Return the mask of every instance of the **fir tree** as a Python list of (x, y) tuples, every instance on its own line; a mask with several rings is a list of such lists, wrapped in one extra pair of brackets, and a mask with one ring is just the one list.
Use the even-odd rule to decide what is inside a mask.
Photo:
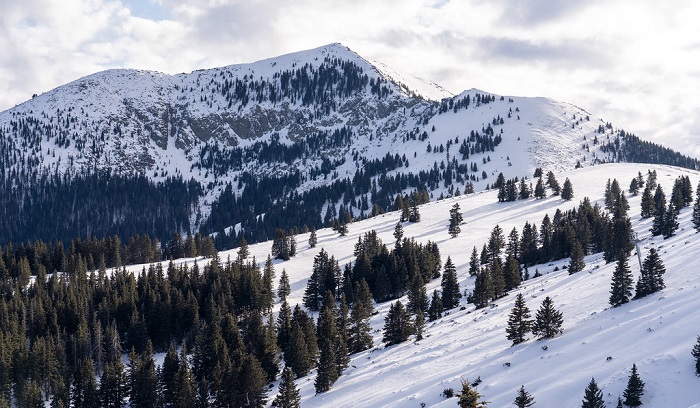
[(554, 308), (553, 301), (548, 295), (542, 303), (536, 314), (535, 322), (532, 327), (532, 331), (535, 336), (539, 336), (540, 339), (547, 339), (552, 338), (561, 333), (562, 331), (563, 316), (561, 312)]
[(434, 289), (432, 296), (429, 308), (428, 309), (428, 317), (429, 321), (434, 321), (442, 317), (442, 313), (444, 309), (441, 298), (438, 291)]
[(518, 391), (518, 393), (515, 399), (513, 404), (520, 408), (527, 408), (533, 406), (535, 402), (533, 398), (525, 389), (523, 384)]
[[(371, 309), (367, 309), (366, 304), (367, 302), (359, 299), (360, 294), (356, 293), (356, 301), (352, 304), (349, 321), (348, 346), (348, 351), (351, 355), (368, 349), (373, 346), (373, 338), (371, 334), (371, 327), (369, 324), (369, 318), (371, 314)], [(371, 298), (369, 302), (371, 306)]]
[(333, 295), (328, 292), (318, 319), (317, 332), (318, 345), (320, 351), (317, 376), (315, 382), (315, 387), (316, 393), (321, 393), (329, 390), (340, 375), (339, 368), (337, 364), (337, 343), (339, 340), (336, 317), (337, 312), (335, 306)]
[(456, 269), (449, 255), (445, 264), (441, 283), (442, 289), (442, 302), (444, 309), (448, 310), (457, 307), (462, 296), (459, 288), (459, 284), (457, 280)]
[(317, 235), (315, 227), (313, 227), (311, 231), (309, 236), (308, 243), (310, 248), (315, 248), (317, 244), (318, 240), (317, 239)]
[(700, 182), (696, 190), (696, 198), (693, 207), (692, 219), (692, 223), (696, 231), (700, 232)]
[(92, 363), (88, 357), (86, 357), (78, 361), (73, 374), (73, 383), (71, 395), (71, 406), (78, 408), (88, 408), (100, 405), (99, 404), (97, 385)]
[(280, 278), (277, 290), (277, 294), (280, 299), (285, 303), (287, 296), (291, 293), (291, 289), (289, 279), (285, 269), (283, 269)]
[(562, 199), (569, 201), (570, 200), (574, 197), (574, 193), (572, 184), (568, 178), (567, 177), (562, 188), (561, 195)]
[(398, 300), (392, 304), (385, 318), (385, 324), (383, 330), (383, 337), (382, 341), (388, 346), (400, 343), (406, 341), (412, 332), (412, 325), (410, 315), (406, 310), (400, 300)]
[(396, 247), (400, 246), (400, 244), (403, 238), (404, 232), (401, 222), (397, 222), (394, 229), (393, 235), (395, 239), (395, 245)]
[(242, 238), (239, 244), (239, 248), (237, 256), (237, 259), (239, 263), (243, 263), (248, 257), (250, 253), (248, 243), (245, 238)]
[(624, 405), (631, 407), (637, 407), (642, 405), (641, 398), (644, 393), (644, 383), (639, 376), (637, 371), (636, 364), (633, 365), (630, 376), (628, 380), (627, 386), (623, 393), (624, 401)]
[(695, 372), (697, 376), (700, 376), (700, 336), (698, 336), (695, 344), (691, 352), (691, 354), (695, 359)]
[(419, 311), (428, 310), (429, 304), (424, 281), (420, 273), (415, 273), (409, 287), (407, 307), (410, 313), (417, 314)]
[(536, 199), (542, 199), (546, 198), (546, 193), (543, 181), (544, 180), (540, 177), (537, 182), (536, 185), (534, 192), (534, 195)]
[(460, 225), (463, 221), (463, 217), (461, 213), (459, 203), (455, 203), (450, 210), (450, 218), (448, 231), (451, 237), (454, 238), (458, 236), (461, 231)]
[(300, 403), (301, 399), (299, 391), (294, 381), (294, 372), (289, 368), (285, 368), (282, 374), (278, 393), (273, 402), (273, 406), (281, 408), (300, 408)]
[(477, 276), (475, 275), (479, 272), (480, 262), (480, 261), (478, 253), (476, 246), (474, 246), (473, 249), (470, 259), (469, 264), (469, 275), (472, 276)]
[(247, 354), (242, 361), (238, 378), (238, 386), (235, 391), (236, 395), (237, 406), (259, 408), (264, 408), (267, 400), (266, 389), (266, 374), (255, 356), (251, 354)]
[(661, 290), (665, 288), (665, 284), (663, 278), (663, 274), (665, 274), (665, 267), (658, 253), (655, 248), (651, 248), (648, 255), (643, 262), (639, 279), (637, 282), (635, 290), (635, 299), (643, 297)]
[(458, 407), (463, 408), (485, 408), (489, 402), (483, 401), (479, 401), (482, 397), (477, 390), (473, 388), (468, 380), (461, 379), (462, 388), (460, 393), (458, 395)]
[(529, 309), (526, 305), (522, 293), (519, 293), (516, 297), (514, 306), (509, 315), (508, 324), (506, 330), (507, 338), (513, 342), (513, 346), (525, 341), (527, 333), (531, 331), (532, 323)]
[(666, 239), (674, 235), (679, 227), (678, 218), (678, 211), (679, 207), (676, 207), (673, 201), (670, 201), (668, 207), (663, 216), (662, 224), (662, 234), (665, 240)]
[(584, 398), (582, 402), (581, 408), (605, 408), (605, 404), (602, 393), (594, 379), (592, 379), (586, 388), (584, 392)]
[(108, 363), (105, 368), (101, 378), (99, 392), (100, 400), (103, 407), (112, 408), (120, 408), (124, 406), (129, 394), (129, 389), (127, 379), (121, 359), (117, 358)]
[(628, 264), (628, 258), (622, 250), (619, 256), (616, 267), (613, 273), (612, 278), (609, 302), (611, 306), (616, 307), (629, 302), (632, 295), (632, 286), (633, 280), (632, 273)]
[(292, 333), (292, 316), (291, 309), (286, 300), (283, 300), (278, 313), (277, 322), (277, 343), (281, 350), (285, 351), (289, 343)]
[(656, 210), (654, 204), (654, 197), (648, 184), (644, 190), (642, 195), (641, 204), (641, 218), (644, 219), (649, 218), (653, 216)]
[(408, 217), (408, 221), (414, 223), (419, 223), (421, 219), (418, 207), (416, 203), (415, 202), (411, 205), (410, 210), (410, 212)]
[(571, 251), (570, 256), (571, 256), (570, 261), (568, 268), (569, 274), (573, 274), (582, 271), (585, 266), (583, 249), (581, 245), (578, 240), (574, 240), (574, 241), (571, 247)]

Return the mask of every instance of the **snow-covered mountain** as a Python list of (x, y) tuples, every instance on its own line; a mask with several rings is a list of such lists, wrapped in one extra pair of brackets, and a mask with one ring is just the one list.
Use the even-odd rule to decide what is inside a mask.
[[(441, 396), (443, 390), (451, 388), (459, 393), (461, 377), (471, 381), (482, 378), (477, 390), (492, 407), (510, 407), (521, 384), (535, 397), (536, 407), (580, 407), (585, 387), (593, 376), (601, 388), (607, 407), (613, 407), (626, 386), (632, 364), (636, 364), (645, 386), (643, 406), (664, 407), (697, 407), (700, 399), (691, 351), (700, 332), (698, 317), (700, 280), (695, 267), (700, 241), (691, 223), (692, 208), (680, 211), (680, 228), (675, 236), (667, 239), (650, 236), (651, 219), (640, 219), (641, 196), (628, 196), (633, 230), (638, 233), (642, 259), (652, 247), (658, 249), (666, 269), (666, 290), (615, 308), (609, 306), (611, 278), (616, 263), (605, 263), (601, 254), (586, 256), (584, 270), (571, 276), (565, 268), (569, 258), (529, 268), (531, 276), (538, 272), (543, 276), (532, 278), (490, 307), (477, 310), (463, 298), (460, 306), (442, 318), (427, 324), (423, 340), (417, 342), (413, 336), (407, 342), (388, 347), (383, 344), (381, 331), (391, 302), (375, 304), (377, 313), (372, 319), (374, 348), (353, 356), (349, 366), (328, 393), (314, 394), (315, 372), (295, 382), (302, 392), (302, 407), (350, 406), (402, 407), (455, 407), (457, 399)], [(424, 243), (430, 241), (438, 243), (443, 262), (449, 255), (456, 265), (461, 290), (473, 291), (475, 278), (468, 275), (469, 255), (473, 246), (479, 248), (486, 243), (493, 227), (498, 224), (506, 233), (514, 227), (520, 230), (526, 221), (539, 225), (544, 215), (576, 208), (585, 196), (603, 207), (606, 181), (612, 177), (624, 185), (640, 172), (657, 171), (659, 184), (668, 192), (678, 176), (688, 176), (695, 187), (700, 180), (700, 172), (673, 167), (636, 164), (606, 164), (557, 174), (558, 178), (571, 180), (576, 195), (571, 202), (552, 195), (545, 199), (498, 203), (495, 190), (432, 202), (420, 207), (421, 223), (404, 223), (405, 235)], [(318, 247), (311, 249), (306, 243), (308, 234), (298, 235), (300, 253), (289, 261), (275, 261), (277, 275), (283, 268), (289, 274), (292, 292), (288, 299), (291, 305), (301, 302), (315, 256), (323, 249), (337, 258), (341, 266), (354, 260), (353, 249), (358, 237), (373, 229), (388, 247), (394, 246), (393, 229), (400, 216), (398, 211), (349, 225), (349, 235), (341, 237), (330, 229), (318, 230)], [(543, 299), (549, 295), (564, 317), (563, 334), (549, 340), (530, 339), (514, 347), (506, 337), (506, 324), (517, 293), (522, 293), (534, 317)], [(460, 236), (451, 239), (447, 230), (450, 208), (456, 203), (460, 204), (465, 221)], [(263, 260), (270, 251), (271, 242), (250, 246), (250, 255)], [(634, 252), (628, 262), (636, 281), (641, 272)], [(427, 284), (428, 293), (440, 288), (440, 278)], [(221, 259), (236, 258), (236, 250), (220, 253)], [(134, 266), (130, 269), (138, 273), (142, 266)], [(193, 258), (175, 261), (193, 263)]]
[[(473, 89), (454, 96), (433, 83), (398, 73), (380, 63), (372, 64), (340, 44), (331, 45), (256, 62), (175, 75), (133, 70), (111, 70), (90, 75), (45, 93), (0, 114), (0, 172), (7, 191), (20, 191), (20, 197), (8, 204), (16, 218), (29, 217), (22, 212), (23, 202), (49, 200), (31, 192), (45, 179), (56, 185), (57, 174), (68, 180), (76, 175), (100, 172), (129, 177), (144, 176), (153, 183), (175, 179), (197, 183), (189, 189), (195, 203), (175, 212), (189, 212), (189, 219), (166, 222), (182, 232), (195, 232), (246, 231), (248, 240), (268, 239), (274, 228), (321, 224), (345, 211), (358, 219), (390, 208), (396, 195), (427, 189), (433, 199), (470, 188), (480, 191), (494, 182), (500, 172), (507, 178), (531, 176), (536, 167), (557, 172), (600, 162), (659, 160), (626, 156), (624, 133), (576, 106), (548, 99), (501, 96)], [(122, 224), (143, 224), (130, 216), (137, 210), (124, 208), (113, 229), (103, 230), (91, 224), (70, 233), (75, 235), (119, 233)], [(285, 214), (286, 222), (273, 225), (263, 214), (279, 213), (296, 206), (306, 207), (307, 215)], [(2, 227), (7, 236), (17, 240), (54, 238), (20, 234), (27, 226)], [(235, 207), (235, 211), (222, 215), (221, 207)], [(162, 235), (165, 231), (135, 231), (131, 232)]]

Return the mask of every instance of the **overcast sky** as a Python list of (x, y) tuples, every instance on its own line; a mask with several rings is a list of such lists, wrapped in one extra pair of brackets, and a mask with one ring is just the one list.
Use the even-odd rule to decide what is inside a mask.
[(367, 59), (382, 62), (400, 72), (434, 81), (455, 94), (473, 87), (501, 95), (545, 96), (575, 104), (601, 118), (642, 137), (700, 157), (700, 2), (690, 0), (660, 1), (638, 0), (496, 0), (488, 2), (473, 0), (267, 0), (120, 0), (0, 0), (0, 110), (5, 110), (31, 97), (86, 75), (109, 68), (137, 68), (176, 73), (252, 61), (340, 41)]

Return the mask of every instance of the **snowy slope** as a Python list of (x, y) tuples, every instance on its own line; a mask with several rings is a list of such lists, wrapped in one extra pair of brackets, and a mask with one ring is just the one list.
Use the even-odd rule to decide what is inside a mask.
[[(584, 271), (571, 276), (562, 268), (569, 260), (529, 268), (532, 275), (536, 269), (544, 276), (524, 282), (521, 287), (489, 308), (476, 311), (462, 300), (465, 310), (456, 309), (438, 321), (428, 324), (422, 342), (410, 341), (387, 348), (381, 343), (383, 321), (390, 303), (376, 304), (377, 315), (372, 318), (375, 340), (373, 349), (353, 356), (351, 364), (328, 393), (314, 395), (313, 374), (297, 380), (305, 407), (349, 406), (358, 407), (416, 407), (423, 403), (430, 407), (456, 406), (456, 399), (446, 399), (440, 395), (445, 388), (460, 389), (460, 378), (484, 380), (477, 389), (493, 407), (510, 407), (520, 385), (525, 385), (540, 407), (579, 407), (584, 389), (593, 376), (603, 391), (607, 406), (614, 406), (625, 387), (632, 363), (636, 364), (645, 384), (644, 406), (663, 407), (691, 407), (700, 402), (700, 393), (690, 351), (700, 331), (700, 295), (700, 278), (695, 267), (700, 241), (690, 222), (691, 208), (682, 209), (679, 219), (681, 227), (676, 236), (666, 240), (649, 236), (650, 220), (639, 220), (640, 200), (638, 196), (629, 198), (633, 228), (641, 239), (642, 257), (653, 246), (659, 250), (666, 269), (666, 290), (611, 310), (608, 304), (611, 277), (615, 264), (604, 264), (601, 254), (587, 256)], [(457, 267), (461, 289), (472, 289), (474, 282), (468, 275), (468, 258), (474, 244), (480, 249), (497, 223), (507, 234), (514, 226), (520, 230), (526, 221), (539, 224), (546, 213), (574, 208), (585, 195), (602, 205), (604, 187), (608, 178), (614, 177), (624, 186), (640, 171), (657, 170), (659, 182), (667, 192), (678, 175), (688, 175), (694, 187), (700, 180), (700, 173), (672, 167), (625, 164), (605, 164), (558, 174), (557, 179), (571, 178), (576, 197), (568, 203), (553, 195), (545, 199), (498, 203), (495, 190), (428, 203), (420, 208), (422, 221), (417, 224), (404, 224), (405, 236), (438, 243), (443, 262), (451, 256)], [(391, 244), (393, 228), (399, 217), (399, 213), (391, 213), (351, 225), (349, 235), (341, 237), (329, 230), (318, 230), (318, 248), (308, 249), (306, 235), (297, 236), (300, 252), (293, 260), (275, 263), (278, 277), (283, 267), (289, 273), (292, 289), (290, 304), (300, 303), (314, 256), (323, 248), (338, 259), (341, 266), (353, 259), (353, 246), (360, 234), (375, 229), (386, 244)], [(516, 293), (523, 293), (533, 316), (545, 296), (550, 296), (564, 316), (563, 335), (544, 341), (529, 340), (513, 348), (505, 333), (506, 322)], [(466, 222), (457, 238), (451, 239), (447, 233), (448, 211), (455, 202), (459, 202)], [(251, 255), (264, 260), (271, 247), (269, 242), (251, 246)], [(636, 280), (640, 269), (634, 256), (628, 260)], [(428, 283), (428, 293), (440, 285), (438, 279)], [(235, 255), (235, 251), (221, 253), (222, 260)]]

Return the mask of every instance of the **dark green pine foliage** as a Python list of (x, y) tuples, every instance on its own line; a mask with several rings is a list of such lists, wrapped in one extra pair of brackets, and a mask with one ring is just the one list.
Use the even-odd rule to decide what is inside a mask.
[(679, 227), (678, 218), (678, 212), (680, 208), (675, 205), (673, 201), (670, 201), (668, 207), (663, 216), (662, 234), (665, 239), (669, 238), (674, 235)]
[(297, 378), (306, 376), (316, 363), (316, 359), (318, 352), (318, 345), (316, 337), (316, 328), (312, 318), (297, 305), (293, 311), (292, 320), (292, 333), (289, 345), (285, 351), (284, 357), (286, 366), (291, 368), (294, 372)]
[(289, 294), (291, 293), (291, 289), (288, 275), (285, 269), (283, 269), (280, 278), (278, 285), (277, 292), (278, 297), (284, 302)]
[(532, 326), (532, 330), (533, 334), (541, 339), (547, 339), (555, 337), (562, 332), (563, 316), (561, 312), (555, 308), (552, 300), (548, 295), (542, 303), (536, 314), (535, 320)]
[(86, 357), (78, 361), (74, 372), (71, 396), (71, 406), (77, 408), (91, 408), (99, 405), (97, 385), (92, 363), (89, 358)]
[(285, 299), (281, 304), (277, 319), (277, 343), (281, 350), (284, 351), (286, 350), (290, 340), (292, 332), (292, 314), (291, 309)]
[(569, 274), (573, 274), (582, 271), (585, 266), (583, 249), (578, 240), (574, 240), (571, 246), (570, 257), (570, 262), (568, 268)]
[(658, 184), (654, 196), (654, 208), (655, 208), (653, 216), (654, 216), (651, 232), (653, 236), (663, 235), (665, 223), (666, 215), (666, 202), (665, 195), (661, 186)]
[(522, 275), (519, 262), (514, 256), (508, 255), (506, 262), (504, 271), (505, 285), (505, 291), (509, 291), (518, 287), (522, 280)]
[(102, 406), (108, 408), (120, 408), (124, 406), (129, 395), (129, 386), (126, 374), (120, 358), (116, 358), (106, 365), (100, 381), (99, 395)]
[(412, 324), (409, 313), (404, 307), (400, 300), (398, 300), (392, 304), (385, 318), (385, 324), (383, 330), (383, 337), (382, 341), (388, 346), (400, 343), (406, 341), (412, 333)]
[(654, 204), (654, 197), (650, 188), (648, 184), (644, 190), (642, 195), (641, 202), (641, 218), (645, 219), (653, 216), (656, 210)]
[(318, 371), (314, 385), (317, 394), (328, 391), (341, 374), (337, 363), (337, 344), (339, 340), (339, 336), (336, 317), (337, 313), (333, 296), (329, 291), (326, 297), (317, 322), (317, 335), (319, 351)]
[(444, 310), (439, 292), (438, 292), (436, 288), (433, 292), (432, 296), (428, 310), (428, 317), (429, 321), (434, 321), (442, 317), (442, 314)]
[(642, 405), (641, 398), (644, 393), (644, 383), (639, 376), (636, 366), (636, 364), (633, 364), (626, 388), (623, 393), (624, 401), (624, 405), (631, 407), (637, 407)]
[(171, 406), (174, 400), (174, 395), (176, 391), (176, 378), (180, 363), (173, 343), (171, 343), (166, 354), (160, 371), (159, 380), (159, 387), (162, 393), (162, 398), (164, 405)]
[(368, 349), (373, 346), (373, 338), (371, 334), (371, 327), (369, 323), (369, 319), (373, 311), (373, 305), (371, 295), (366, 281), (364, 279), (355, 285), (354, 294), (355, 301), (352, 305), (350, 313), (348, 340), (348, 350), (349, 354), (354, 354)]
[(691, 352), (691, 354), (695, 359), (695, 372), (697, 376), (700, 376), (700, 336), (698, 336), (695, 344)]
[(456, 268), (452, 262), (451, 258), (448, 256), (447, 260), (444, 266), (444, 268), (441, 285), (442, 289), (442, 299), (443, 309), (448, 310), (457, 307), (462, 296), (460, 290), (458, 280), (457, 282)]
[(562, 199), (569, 201), (570, 200), (574, 197), (574, 192), (572, 184), (568, 178), (566, 178), (565, 183), (564, 181), (562, 192), (561, 190), (561, 195)]
[(463, 221), (463, 217), (461, 213), (459, 203), (455, 203), (450, 210), (450, 218), (448, 231), (451, 237), (454, 238), (458, 236), (461, 231), (460, 225)]
[(635, 299), (643, 297), (661, 290), (665, 288), (663, 277), (665, 273), (665, 267), (658, 253), (655, 248), (651, 248), (648, 255), (644, 260), (642, 266), (639, 279), (637, 282), (635, 290)]
[(427, 311), (429, 307), (429, 301), (427, 295), (425, 284), (422, 277), (419, 273), (415, 273), (409, 287), (407, 307), (410, 313), (416, 314), (420, 311)]
[(472, 252), (469, 263), (469, 275), (471, 276), (475, 276), (479, 272), (480, 266), (481, 265), (478, 253), (476, 246), (474, 246)]
[(516, 297), (514, 306), (509, 315), (508, 323), (506, 329), (507, 339), (512, 341), (514, 346), (526, 340), (527, 333), (531, 331), (532, 325), (530, 310), (526, 305), (522, 293), (519, 293)]
[(294, 381), (294, 372), (289, 368), (285, 368), (282, 373), (281, 380), (278, 393), (273, 402), (273, 406), (280, 408), (300, 408), (301, 397), (298, 389)]
[(528, 408), (534, 405), (535, 401), (534, 397), (530, 393), (526, 391), (524, 385), (521, 385), (521, 387), (518, 391), (518, 393), (515, 399), (513, 404), (519, 408)]
[(153, 359), (153, 351), (149, 342), (147, 348), (141, 355), (137, 355), (133, 349), (129, 356), (129, 369), (128, 376), (130, 388), (130, 402), (132, 407), (144, 408), (156, 406), (158, 399), (158, 378), (156, 374), (156, 370), (155, 363)]
[(472, 387), (469, 381), (462, 378), (461, 380), (462, 388), (458, 396), (458, 407), (463, 408), (486, 408), (488, 402), (480, 400), (482, 397), (475, 388)]
[(310, 248), (315, 248), (318, 242), (316, 229), (317, 228), (313, 227), (309, 235), (308, 244)]
[(484, 308), (489, 304), (493, 297), (493, 285), (491, 275), (488, 269), (482, 269), (476, 276), (474, 289), (469, 300), (474, 304), (477, 309)]
[(700, 183), (699, 183), (697, 188), (696, 189), (696, 198), (693, 206), (692, 221), (693, 227), (694, 227), (696, 231), (700, 232)]
[(611, 306), (616, 307), (626, 303), (631, 299), (632, 295), (633, 276), (628, 263), (628, 259), (625, 253), (622, 251), (618, 258), (617, 264), (612, 276), (610, 295), (609, 302)]
[(338, 367), (339, 375), (349, 366), (350, 360), (348, 348), (350, 323), (349, 316), (349, 310), (344, 293), (343, 293), (337, 311), (337, 324), (338, 336), (336, 340), (336, 363)]
[(594, 378), (592, 379), (586, 388), (584, 392), (584, 399), (583, 397), (581, 408), (605, 408), (605, 403), (603, 397), (602, 390), (600, 390)]
[(544, 185), (543, 179), (540, 177), (537, 182), (535, 187), (534, 194), (535, 198), (538, 199), (542, 199), (546, 198), (546, 193)]
[(266, 407), (267, 397), (266, 390), (267, 378), (266, 374), (256, 357), (251, 354), (247, 354), (241, 363), (240, 374), (238, 378), (238, 386), (236, 389), (236, 406), (244, 407), (261, 408)]

